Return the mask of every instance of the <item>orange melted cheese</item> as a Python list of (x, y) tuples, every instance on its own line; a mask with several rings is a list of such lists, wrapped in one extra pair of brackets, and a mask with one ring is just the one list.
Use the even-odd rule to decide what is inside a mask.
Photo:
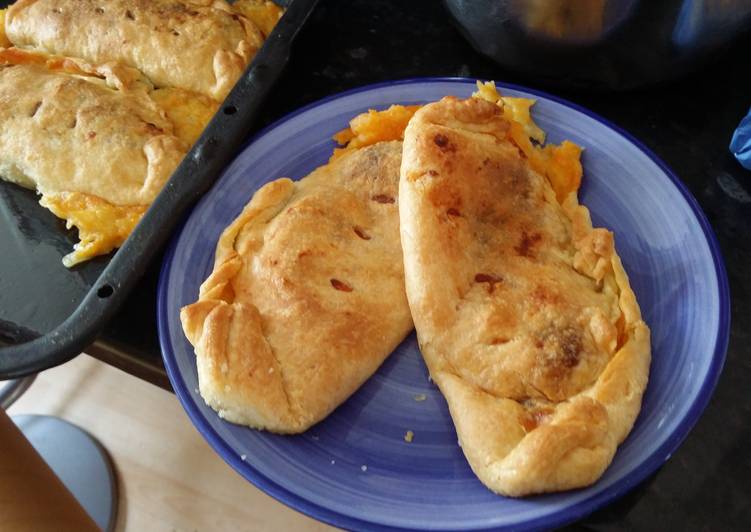
[(204, 95), (182, 89), (169, 87), (158, 89), (150, 93), (150, 97), (164, 110), (167, 117), (174, 125), (174, 134), (188, 146), (192, 146), (197, 140), (216, 112), (219, 106), (218, 102)]
[[(577, 191), (580, 185), (583, 171), (580, 160), (582, 148), (567, 140), (559, 145), (549, 144), (542, 146), (546, 135), (534, 122), (530, 114), (530, 110), (535, 101), (531, 99), (506, 97), (499, 94), (493, 81), (482, 83), (477, 81), (478, 90), (472, 96), (496, 103), (503, 109), (504, 115), (511, 123), (508, 134), (510, 139), (521, 151), (528, 160), (532, 169), (544, 176), (549, 180), (559, 202), (563, 201), (568, 194)], [(537, 145), (533, 144), (532, 140), (536, 141)]]
[(75, 192), (66, 192), (56, 196), (42, 196), (40, 204), (51, 211), (57, 216), (66, 220), (66, 227), (69, 229), (75, 226), (78, 230), (80, 242), (74, 245), (74, 251), (63, 258), (63, 265), (70, 267), (99, 255), (105, 254), (122, 245), (142, 217), (148, 205), (116, 205), (94, 195)]
[(271, 1), (267, 0), (238, 0), (233, 5), (233, 9), (246, 17), (260, 30), (263, 35), (264, 39), (268, 37), (276, 24), (284, 13), (284, 9), (278, 6)]
[(0, 53), (0, 64), (5, 65), (12, 65), (31, 64), (40, 65), (52, 71), (60, 71), (75, 75), (94, 76), (93, 73), (84, 71), (79, 64), (69, 59), (57, 56), (50, 56), (42, 53), (29, 51), (13, 47), (4, 49)]
[(335, 148), (331, 161), (350, 151), (384, 141), (397, 140), (403, 140), (406, 127), (409, 121), (420, 106), (411, 106), (393, 105), (387, 109), (382, 111), (370, 110), (357, 116), (350, 121), (349, 128), (340, 131), (332, 138), (344, 148)]
[[(532, 169), (544, 176), (549, 180), (559, 202), (563, 201), (567, 195), (578, 190), (582, 176), (582, 168), (580, 160), (582, 148), (567, 140), (559, 145), (549, 144), (543, 146), (545, 139), (545, 132), (533, 121), (530, 111), (536, 100), (524, 98), (502, 96), (498, 92), (493, 82), (482, 83), (478, 81), (478, 90), (472, 96), (496, 103), (503, 111), (504, 116), (511, 124), (508, 134), (509, 140), (514, 143), (528, 160)], [(335, 141), (344, 147), (335, 149), (330, 160), (334, 160), (346, 152), (383, 141), (396, 140), (403, 140), (405, 129), (409, 121), (420, 106), (409, 106), (394, 105), (383, 111), (370, 110), (353, 118), (350, 122), (350, 127), (339, 132), (333, 137)]]

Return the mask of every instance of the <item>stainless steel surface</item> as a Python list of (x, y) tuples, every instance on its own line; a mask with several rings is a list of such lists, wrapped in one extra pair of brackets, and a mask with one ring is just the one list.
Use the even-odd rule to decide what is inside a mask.
[(719, 54), (746, 32), (751, 21), (751, 0), (445, 0), (445, 4), (465, 36), (478, 51), (490, 57), (500, 64), (552, 84), (591, 88), (627, 89), (676, 77), (698, 68)]

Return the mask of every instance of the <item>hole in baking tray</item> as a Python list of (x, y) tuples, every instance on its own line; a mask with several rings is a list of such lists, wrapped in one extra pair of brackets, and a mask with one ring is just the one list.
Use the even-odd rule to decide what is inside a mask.
[(102, 298), (106, 298), (110, 297), (113, 293), (114, 291), (111, 285), (105, 284), (98, 289), (97, 292), (98, 297)]
[(237, 112), (237, 108), (233, 105), (228, 105), (230, 106), (225, 106), (223, 110), (224, 114), (229, 115), (235, 114)]

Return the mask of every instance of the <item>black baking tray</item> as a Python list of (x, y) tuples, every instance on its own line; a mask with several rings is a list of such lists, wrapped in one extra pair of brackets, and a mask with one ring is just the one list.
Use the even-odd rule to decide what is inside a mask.
[[(234, 157), (253, 130), (264, 100), (281, 74), (289, 58), (292, 42), (319, 0), (288, 0), (276, 2), (286, 8), (286, 12), (197, 142), (181, 163), (124, 245), (112, 254), (94, 259), (69, 269), (62, 265), (61, 258), (71, 250), (78, 237), (76, 230), (66, 230), (64, 222), (39, 205), (36, 193), (0, 180), (0, 379), (16, 378), (48, 368), (71, 359), (85, 349), (121, 305), (188, 209), (214, 182)], [(0, 0), (0, 9), (13, 2)]]

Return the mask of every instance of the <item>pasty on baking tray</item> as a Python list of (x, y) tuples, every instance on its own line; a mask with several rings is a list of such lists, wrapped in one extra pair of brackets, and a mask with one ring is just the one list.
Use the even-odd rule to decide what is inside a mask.
[(120, 65), (93, 66), (69, 59), (49, 58), (12, 49), (0, 50), (0, 166), (0, 177), (36, 190), (41, 194), (41, 204), (79, 229), (80, 244), (63, 261), (68, 266), (109, 251), (123, 242), (185, 154), (188, 145), (174, 134), (173, 124), (149, 95), (150, 86), (137, 71)]
[[(223, 99), (283, 12), (274, 2), (260, 0), (240, 0), (231, 7), (222, 1), (210, 2), (118, 1), (114, 0), (54, 2), (20, 0), (6, 10), (0, 10), (0, 48), (0, 65), (11, 69), (1, 74), (3, 94), (9, 103), (0, 113), (13, 119), (4, 123), (3, 143), (0, 147), (0, 177), (38, 190), (42, 195), (40, 203), (78, 229), (81, 242), (63, 261), (68, 267), (121, 246), (186, 151), (197, 140)], [(58, 119), (75, 124), (80, 117), (96, 115), (96, 125), (107, 129), (86, 132), (95, 135), (85, 140), (77, 129), (51, 122)], [(45, 113), (24, 116), (30, 101)], [(143, 130), (141, 123), (149, 124), (151, 129)], [(30, 144), (22, 139), (31, 134)], [(16, 101), (14, 93), (24, 94)]]
[(399, 196), (401, 228), (407, 294), (423, 357), (448, 403), (464, 453), (479, 479), (494, 492), (516, 496), (588, 486), (600, 477), (635, 421), (647, 381), (650, 359), (649, 330), (641, 318), (639, 307), (614, 246), (613, 234), (605, 229), (592, 227), (588, 210), (577, 202), (580, 173), (579, 148), (570, 143), (540, 147), (530, 143), (530, 134), (542, 142), (542, 131), (524, 117), (530, 107), (512, 98), (505, 105), (492, 86), (483, 86), (477, 97), (464, 100), (448, 97), (420, 109), (410, 121), (405, 134)]
[(392, 140), (352, 150), (300, 180), (279, 179), (260, 188), (234, 222), (223, 233), (218, 243), (213, 271), (201, 287), (198, 301), (181, 309), (181, 320), (187, 337), (196, 349), (200, 393), (208, 404), (229, 421), (281, 433), (298, 433), (322, 419), (354, 392), (373, 373), (413, 327), (404, 290), (403, 265), (400, 245), (397, 192), (402, 143)]
[[(263, 42), (263, 34), (249, 19), (223, 0), (19, 0), (8, 8), (5, 24), (7, 36), (16, 47), (30, 49), (56, 55), (77, 57), (95, 65), (116, 61), (139, 70), (157, 87), (173, 87), (200, 93), (219, 101), (224, 99)], [(245, 0), (245, 4), (259, 4)], [(281, 10), (272, 4), (277, 13)], [(261, 5), (256, 11), (264, 9)]]

